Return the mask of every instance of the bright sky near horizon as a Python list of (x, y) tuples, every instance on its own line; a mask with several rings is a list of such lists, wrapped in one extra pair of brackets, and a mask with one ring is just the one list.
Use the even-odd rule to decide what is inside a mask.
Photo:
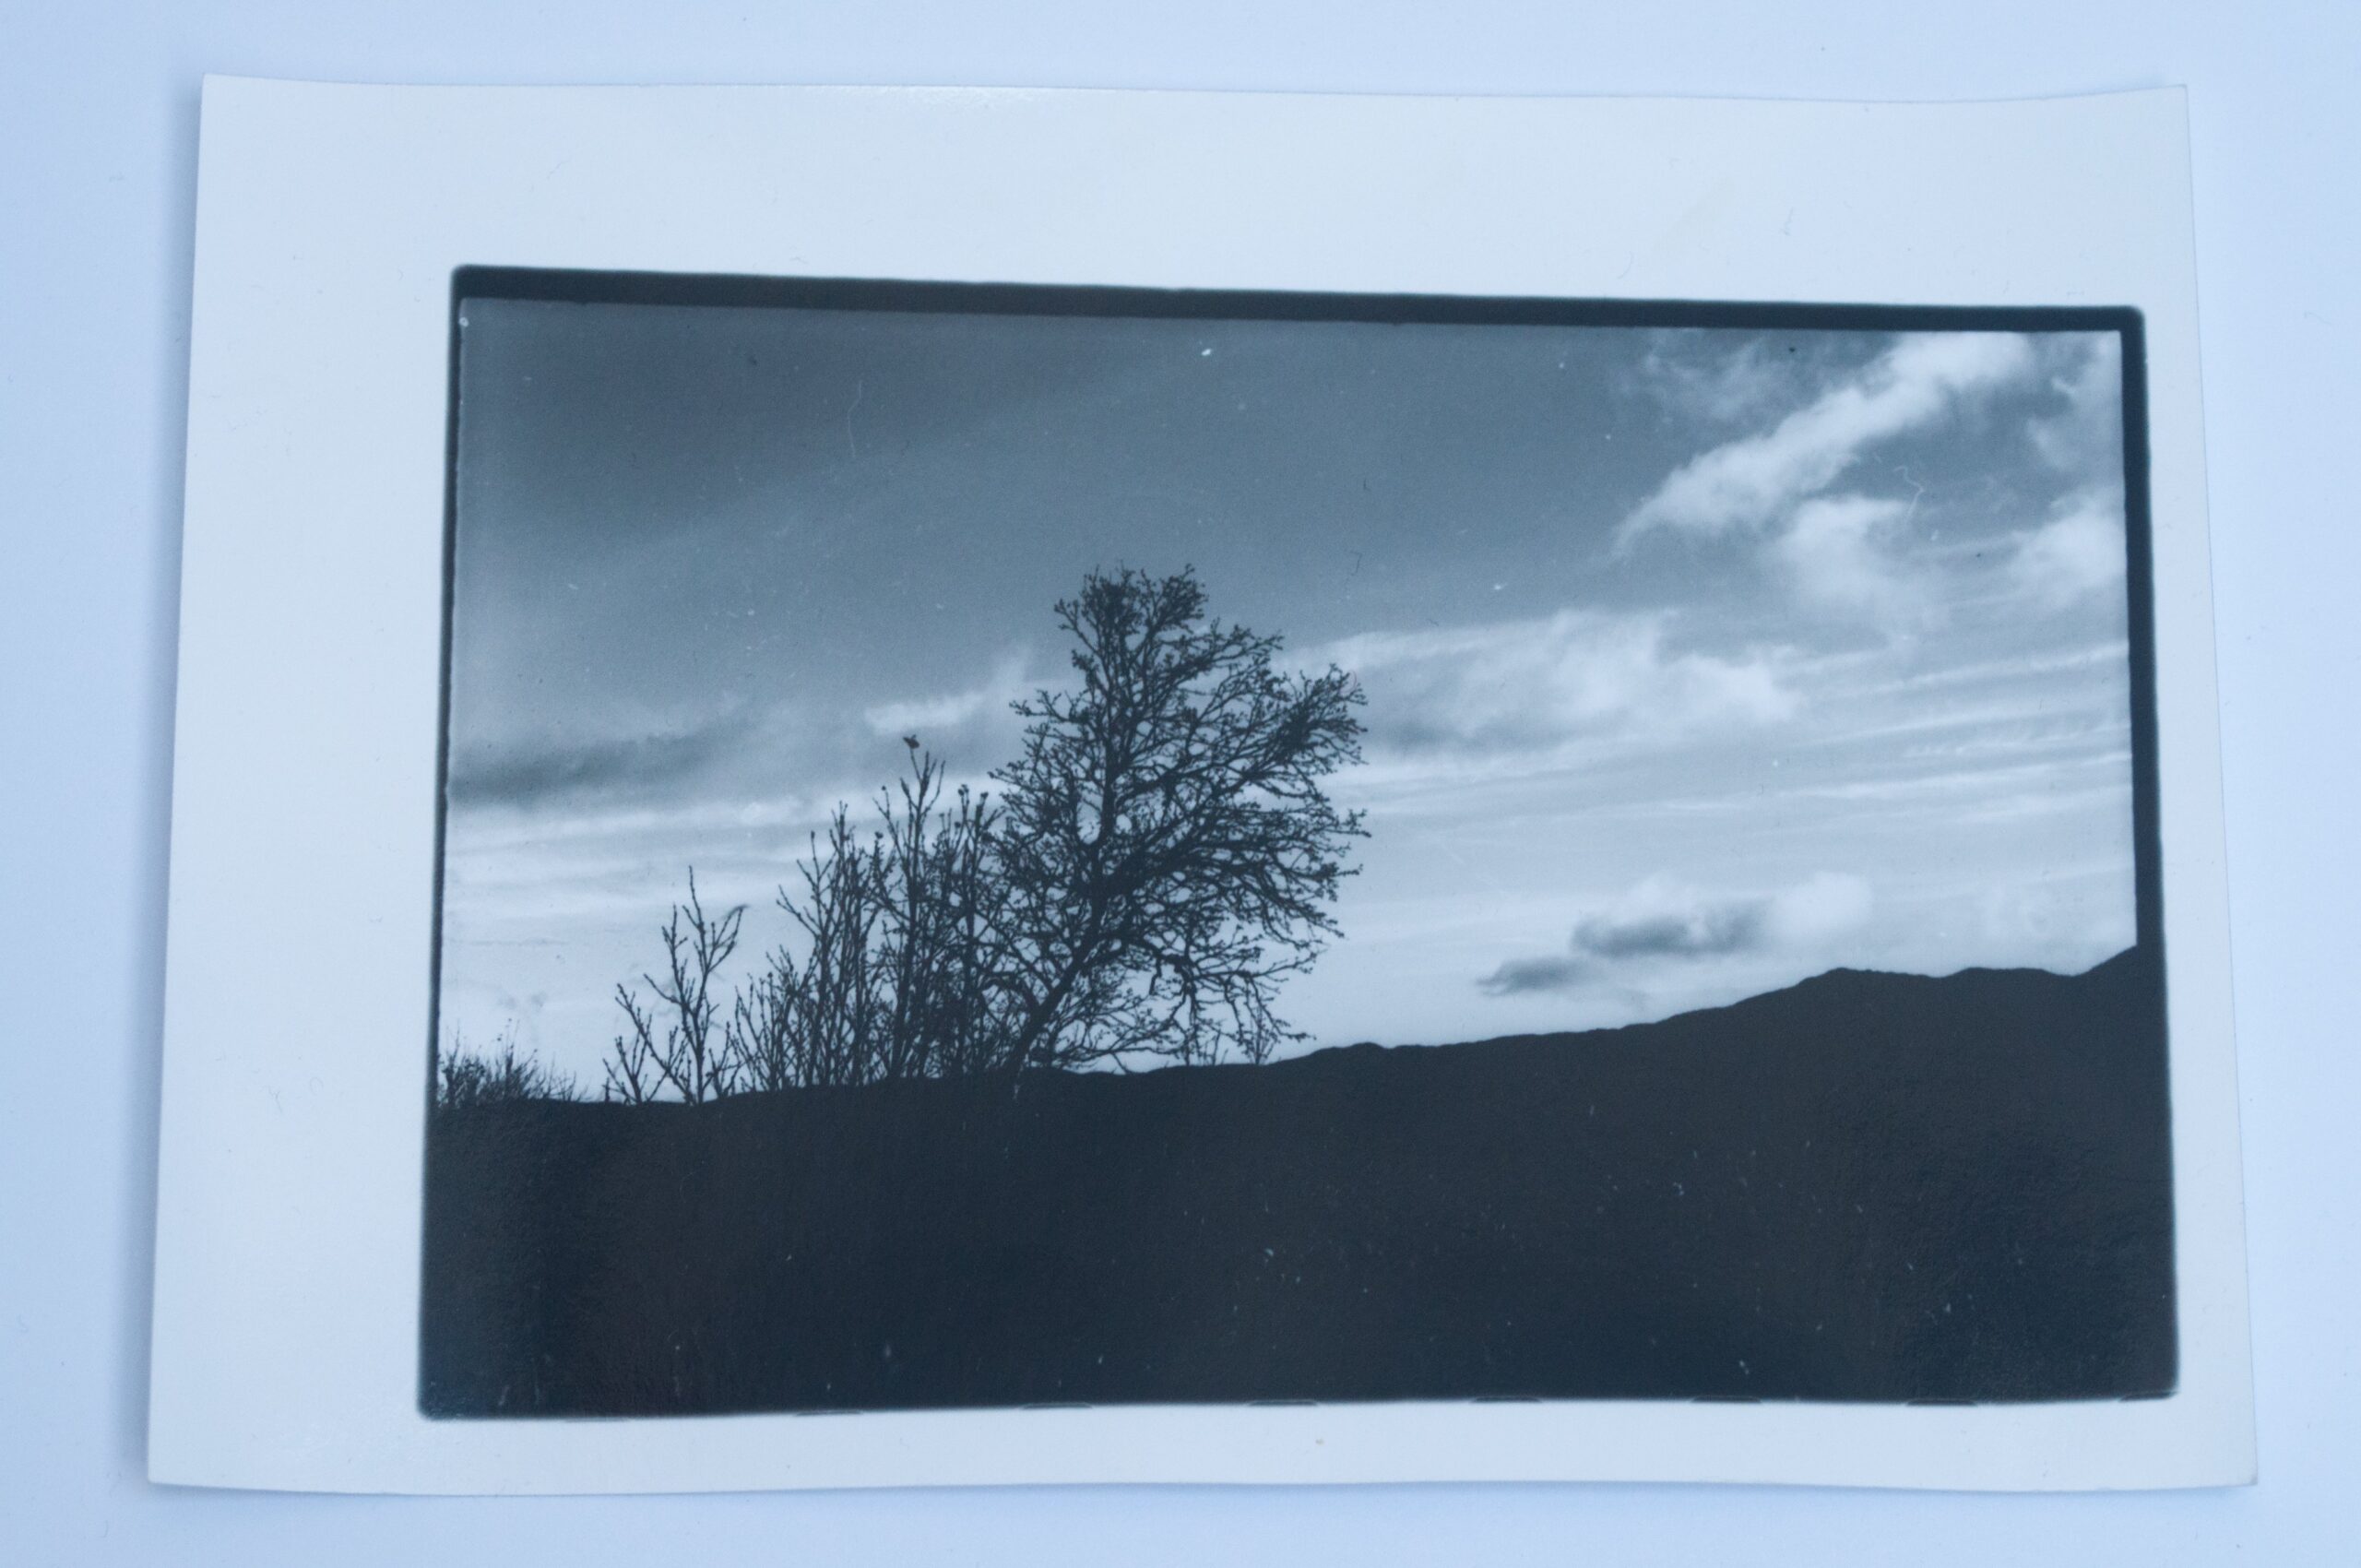
[(1940, 973), (1979, 963), (2078, 970), (2131, 944), (2134, 925), (2118, 342), (2113, 335), (1640, 329), (1016, 316), (472, 301), (464, 313), (442, 1012), (444, 1037), (485, 1042), (501, 1029), (590, 1082), (620, 1016), (611, 991), (658, 960), (658, 927), (693, 864), (706, 902), (750, 906), (738, 974), (788, 927), (770, 899), (829, 809), (874, 796), (915, 733), (968, 780), (1015, 754), (1010, 698), (1065, 673), (1050, 606), (1094, 567), (1196, 568), (1217, 615), (1286, 638), (1289, 663), (1350, 669), (1368, 690), (1366, 765), (1336, 778), (1331, 794), (1370, 814), (1337, 943), (1281, 1004), (1313, 1045), (1444, 1041), (1631, 1021), (1737, 999), (1841, 964)]

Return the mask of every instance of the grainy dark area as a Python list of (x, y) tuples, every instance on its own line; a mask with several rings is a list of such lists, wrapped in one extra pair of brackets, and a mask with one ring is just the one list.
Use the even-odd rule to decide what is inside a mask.
[(1622, 1029), (1420, 1049), (1342, 1048), (1270, 1065), (1030, 1075), (1016, 1082), (931, 1081), (747, 1096), (701, 1107), (528, 1102), (443, 1113), (429, 1137), (421, 1404), (433, 1416), (592, 1416), (1144, 1402), (1341, 1401), (1495, 1396), (2033, 1401), (2167, 1392), (2177, 1372), (2165, 1030), (2157, 965), (2135, 949), (2082, 976), (1974, 969), (1943, 980), (1841, 970), (1733, 1006)]

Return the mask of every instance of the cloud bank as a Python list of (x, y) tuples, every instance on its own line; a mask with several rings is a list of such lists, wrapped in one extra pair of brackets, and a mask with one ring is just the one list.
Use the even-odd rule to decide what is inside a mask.
[(455, 746), (449, 764), (447, 793), (454, 804), (526, 806), (564, 798), (624, 795), (662, 789), (692, 778), (744, 747), (752, 727), (747, 712), (733, 710), (713, 718), (658, 724), (620, 734), (570, 736), (522, 736), (502, 742)]

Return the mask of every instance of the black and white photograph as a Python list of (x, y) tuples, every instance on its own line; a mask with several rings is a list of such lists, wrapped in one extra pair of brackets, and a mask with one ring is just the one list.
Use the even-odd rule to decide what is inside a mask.
[(16, 1077), (0, 1114), (0, 1561), (605, 1563), (1347, 1564), (2360, 1562), (2348, 1482), (2361, 1451), (2353, 1017), (2355, 574), (2344, 437), (2359, 415), (2351, 70), (2361, 9), (1686, 0), (1667, 8), (723, 6), (509, 7), (100, 0), (11, 29), (0, 202), (0, 640), (8, 646), (0, 894)]
[(930, 284), (466, 268), (453, 281), (443, 721), (417, 1398), (429, 1418), (476, 1420), (1142, 1405), (1572, 1400), (2006, 1404), (2169, 1397), (2179, 1380), (2141, 319), (2132, 310), (1734, 305)]

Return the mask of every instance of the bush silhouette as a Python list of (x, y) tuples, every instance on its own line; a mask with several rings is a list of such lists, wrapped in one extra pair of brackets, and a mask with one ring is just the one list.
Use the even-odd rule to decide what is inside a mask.
[(518, 1055), (513, 1028), (502, 1030), (495, 1051), (482, 1054), (469, 1051), (463, 1038), (455, 1037), (452, 1048), (438, 1059), (434, 1102), (437, 1111), (452, 1111), (487, 1105), (575, 1098), (576, 1085), (572, 1075), (548, 1068), (532, 1054)]

